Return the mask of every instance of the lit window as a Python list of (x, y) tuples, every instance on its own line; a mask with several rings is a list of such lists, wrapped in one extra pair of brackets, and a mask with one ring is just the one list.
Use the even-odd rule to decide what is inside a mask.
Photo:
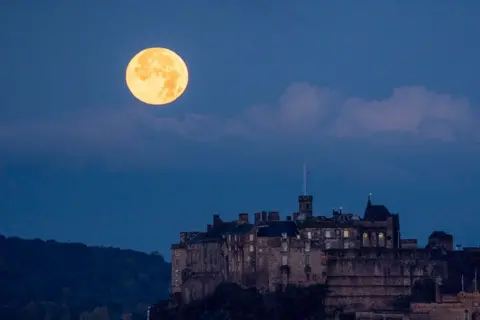
[(282, 249), (283, 251), (287, 251), (288, 249), (288, 244), (285, 242), (283, 242), (282, 245)]
[(309, 230), (307, 233), (307, 238), (310, 239), (312, 238), (312, 234)]
[(363, 238), (366, 238), (364, 239), (368, 238), (368, 234), (366, 232), (364, 233), (363, 234)]
[(350, 243), (349, 242), (345, 242), (344, 245), (344, 249), (346, 249), (350, 248)]
[(325, 233), (325, 237), (327, 238), (331, 238), (331, 230), (326, 230)]
[(308, 241), (306, 244), (305, 242), (305, 251), (308, 251), (306, 252), (310, 251), (310, 247), (311, 249), (310, 244)]
[(379, 233), (378, 237), (379, 239), (383, 239), (384, 238), (384, 234), (383, 233)]
[(283, 257), (282, 255), (282, 265), (284, 265), (284, 266), (288, 264), (288, 256), (284, 255)]
[(252, 234), (249, 235), (249, 240), (252, 241), (254, 240), (254, 235)]
[(344, 230), (343, 233), (343, 237), (345, 238), (349, 238), (350, 234), (349, 235), (349, 230)]
[(252, 252), (254, 251), (254, 246), (252, 245), (249, 246), (249, 251)]

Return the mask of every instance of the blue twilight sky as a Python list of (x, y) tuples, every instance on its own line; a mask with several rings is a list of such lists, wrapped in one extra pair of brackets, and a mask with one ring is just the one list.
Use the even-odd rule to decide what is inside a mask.
[[(310, 171), (309, 190), (314, 196), (314, 214), (329, 214), (332, 207), (343, 206), (345, 211), (363, 213), (367, 194), (372, 191), (374, 201), (400, 213), (403, 237), (418, 237), (422, 243), (434, 228), (453, 233), (458, 244), (479, 245), (480, 197), (480, 61), (480, 0), (373, 1), (271, 1), (229, 0), (135, 1), (116, 1), (6, 0), (0, 12), (1, 67), (0, 84), (0, 233), (24, 237), (75, 241), (166, 253), (181, 231), (204, 229), (216, 212), (231, 220), (240, 212), (279, 210), (285, 217), (297, 208), (297, 197), (302, 189), (302, 163), (307, 163)], [(139, 51), (150, 46), (170, 47), (184, 58), (190, 70), (189, 88), (178, 101), (161, 109), (144, 105), (130, 96), (124, 81), (126, 63)]]

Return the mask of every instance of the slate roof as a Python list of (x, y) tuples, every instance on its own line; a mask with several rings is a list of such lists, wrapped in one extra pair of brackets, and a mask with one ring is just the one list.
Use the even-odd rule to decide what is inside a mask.
[(245, 223), (244, 224), (240, 224), (236, 222), (225, 222), (213, 228), (210, 231), (202, 233), (198, 235), (188, 242), (190, 244), (196, 244), (200, 243), (205, 242), (217, 241), (223, 237), (223, 235), (234, 234), (244, 234), (249, 232), (253, 227), (253, 225)]
[(385, 221), (391, 214), (387, 208), (383, 205), (374, 205), (368, 204), (365, 210), (364, 217), (365, 220), (378, 221)]
[(431, 238), (436, 238), (443, 239), (448, 238), (453, 238), (453, 236), (443, 231), (435, 231), (428, 237)]
[(281, 237), (283, 233), (286, 233), (287, 237), (293, 237), (297, 236), (298, 232), (297, 224), (293, 221), (268, 221), (267, 224), (258, 228), (257, 237)]

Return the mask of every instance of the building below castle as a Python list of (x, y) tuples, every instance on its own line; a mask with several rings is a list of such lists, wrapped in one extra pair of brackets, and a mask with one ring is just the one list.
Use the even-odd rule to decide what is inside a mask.
[[(453, 248), (453, 239), (451, 235), (436, 231), (431, 234), (426, 248), (419, 248), (415, 239), (401, 239), (399, 215), (392, 213), (383, 205), (373, 204), (369, 195), (363, 216), (336, 210), (329, 216), (313, 216), (313, 196), (301, 195), (298, 199), (299, 210), (281, 221), (279, 212), (256, 212), (252, 221), (247, 213), (240, 213), (236, 221), (223, 221), (219, 215), (213, 215), (213, 219), (204, 232), (180, 232), (180, 242), (172, 245), (172, 294), (180, 296), (186, 302), (203, 297), (213, 292), (220, 282), (234, 282), (246, 287), (255, 287), (262, 292), (270, 292), (289, 285), (306, 286), (316, 284), (326, 284), (329, 290), (325, 303), (330, 313), (357, 313), (359, 319), (374, 319), (380, 310), (391, 312), (398, 309), (403, 299), (410, 297), (419, 284), (431, 283), (436, 299), (440, 303), (441, 291), (445, 284), (455, 287), (461, 280), (449, 278), (449, 261), (457, 259), (455, 266), (462, 265)], [(464, 290), (464, 276), (462, 272), (462, 288), (456, 292)], [(371, 318), (367, 317), (370, 311)]]

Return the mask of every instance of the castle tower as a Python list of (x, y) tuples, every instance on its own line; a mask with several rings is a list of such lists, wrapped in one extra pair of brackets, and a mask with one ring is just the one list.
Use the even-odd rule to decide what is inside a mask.
[(303, 194), (298, 197), (299, 207), (299, 215), (298, 219), (300, 219), (300, 220), (309, 218), (313, 216), (313, 197), (312, 195), (308, 195), (307, 190), (307, 176), (308, 174), (305, 163), (303, 169)]

